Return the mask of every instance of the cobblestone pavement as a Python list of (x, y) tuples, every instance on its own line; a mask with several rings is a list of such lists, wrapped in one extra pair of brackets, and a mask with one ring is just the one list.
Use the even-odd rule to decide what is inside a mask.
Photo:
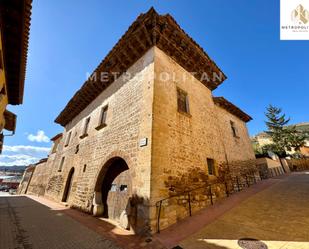
[(179, 245), (183, 248), (188, 249), (192, 248), (197, 249), (203, 248), (218, 249), (234, 249), (238, 248), (267, 249), (309, 249), (309, 172), (293, 173), (284, 179), (279, 179), (277, 183), (250, 197), (212, 222), (201, 229), (196, 233), (180, 242)]
[(70, 217), (57, 210), (53, 210), (24, 196), (4, 196), (0, 195), (0, 249), (85, 249), (103, 249), (112, 249), (120, 248), (116, 244), (84, 226)]

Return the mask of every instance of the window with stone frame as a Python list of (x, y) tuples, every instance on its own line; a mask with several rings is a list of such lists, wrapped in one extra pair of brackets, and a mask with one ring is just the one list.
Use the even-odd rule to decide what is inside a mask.
[(188, 94), (186, 92), (179, 88), (177, 88), (177, 104), (178, 112), (185, 113), (189, 114), (190, 112), (189, 107), (189, 103)]
[(68, 146), (70, 142), (72, 133), (72, 131), (70, 131), (67, 136), (65, 144), (65, 146)]
[(238, 138), (238, 134), (236, 126), (234, 122), (232, 121), (230, 121), (230, 124), (233, 136), (237, 138)]
[(107, 105), (103, 107), (102, 106), (98, 125), (96, 128), (98, 130), (106, 126), (107, 125), (106, 122), (108, 109), (108, 105)]
[(90, 120), (90, 117), (89, 117), (87, 118), (86, 119), (84, 125), (83, 132), (81, 136), (80, 137), (80, 138), (84, 138), (84, 137), (88, 136), (88, 132)]
[(58, 170), (58, 172), (61, 172), (63, 168), (65, 157), (62, 157), (61, 160)]
[(208, 172), (209, 175), (215, 175), (215, 164), (213, 159), (209, 158), (207, 158), (207, 162)]

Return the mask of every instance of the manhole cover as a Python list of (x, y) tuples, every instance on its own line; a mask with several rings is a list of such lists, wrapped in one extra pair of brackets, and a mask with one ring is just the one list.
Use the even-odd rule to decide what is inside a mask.
[(268, 249), (267, 245), (261, 241), (260, 241), (256, 239), (248, 238), (238, 239), (238, 244), (241, 248), (246, 249)]

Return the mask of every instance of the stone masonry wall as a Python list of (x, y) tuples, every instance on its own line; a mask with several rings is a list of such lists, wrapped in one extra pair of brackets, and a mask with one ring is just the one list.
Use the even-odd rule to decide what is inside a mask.
[[(255, 155), (252, 146), (247, 127), (245, 122), (244, 122), (234, 115), (230, 113), (224, 109), (216, 105), (215, 106), (215, 110), (219, 127), (219, 137), (224, 145), (227, 156), (228, 161), (241, 161), (246, 160), (255, 159)], [(234, 137), (231, 128), (230, 121), (234, 122), (235, 126), (237, 130), (237, 137)]]
[(28, 187), (28, 186), (31, 181), (31, 177), (32, 179), (33, 173), (35, 168), (32, 166), (30, 166), (26, 168), (24, 172), (23, 176), (18, 188), (17, 193), (20, 194), (26, 194)]
[(30, 194), (40, 196), (44, 196), (45, 192), (45, 190), (47, 186), (51, 172), (51, 159), (49, 162), (45, 162), (37, 164), (35, 167), (35, 169), (29, 185), (28, 188), (27, 194)]
[[(46, 197), (57, 201), (61, 201), (64, 192), (65, 184), (68, 178), (69, 171), (74, 167), (73, 181), (70, 193), (69, 205), (87, 212), (91, 212), (96, 183), (104, 164), (112, 157), (120, 157), (124, 159), (128, 165), (132, 181), (132, 191), (135, 196), (139, 197), (147, 202), (150, 197), (150, 185), (152, 125), (153, 78), (154, 69), (153, 60), (153, 49), (151, 49), (127, 71), (134, 76), (130, 79), (123, 76), (116, 80), (104, 91), (84, 110), (67, 125), (63, 133), (63, 137), (58, 147), (58, 151), (53, 155), (54, 159), (50, 158), (51, 171), (45, 193)], [(102, 107), (108, 105), (107, 120), (106, 119), (107, 126), (99, 130), (95, 129), (98, 125)], [(80, 138), (83, 132), (84, 122), (87, 117), (91, 117), (88, 132), (88, 136)], [(139, 213), (146, 222), (148, 218), (147, 208), (140, 207)], [(143, 138), (148, 138), (148, 145), (144, 147), (139, 147), (139, 141)], [(72, 133), (68, 147), (64, 145), (70, 131)], [(60, 162), (64, 156), (63, 170), (59, 171)]]
[[(155, 206), (156, 201), (170, 195), (164, 183), (168, 180), (170, 176), (185, 177), (193, 170), (199, 169), (207, 174), (207, 157), (215, 160), (216, 172), (220, 163), (226, 163), (226, 157), (230, 160), (249, 160), (254, 159), (254, 155), (245, 123), (238, 118), (215, 105), (213, 101), (211, 91), (196, 79), (158, 48), (155, 48), (155, 73), (156, 77), (154, 87), (153, 140), (152, 165), (151, 186), (151, 198), (152, 204), (151, 215), (152, 221), (151, 226), (154, 231), (156, 224), (157, 209)], [(163, 228), (188, 215), (187, 207), (184, 207), (165, 202), (165, 206), (161, 211), (161, 227)], [(178, 112), (177, 107), (177, 87), (188, 93), (190, 114), (183, 114)], [(233, 136), (230, 126), (230, 120), (234, 120), (238, 127), (239, 137), (236, 141)], [(173, 75), (166, 80), (167, 76), (162, 76), (162, 72), (167, 72)], [(210, 180), (214, 180), (216, 176), (209, 176)], [(222, 187), (218, 186), (219, 190), (223, 192)]]

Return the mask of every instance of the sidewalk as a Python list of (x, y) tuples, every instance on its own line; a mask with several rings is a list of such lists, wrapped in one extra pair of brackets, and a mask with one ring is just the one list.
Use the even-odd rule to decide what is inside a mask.
[(169, 248), (178, 245), (182, 248), (189, 249), (239, 249), (243, 248), (270, 249), (309, 249), (309, 203), (308, 199), (309, 193), (309, 172), (301, 172), (299, 173), (294, 173), (275, 179), (269, 179), (263, 182), (233, 196), (218, 204), (204, 210), (194, 217), (184, 220), (165, 230), (160, 234), (155, 237), (163, 244)]
[(31, 199), (24, 196), (0, 196), (0, 248), (3, 249), (64, 249), (119, 249), (122, 248), (113, 241), (105, 238), (94, 232), (60, 211), (51, 209)]
[(180, 241), (197, 232), (204, 227), (211, 223), (224, 214), (238, 205), (245, 200), (258, 193), (281, 181), (282, 177), (278, 178), (275, 178), (264, 180), (254, 185), (249, 188), (242, 191), (234, 194), (229, 197), (222, 200), (216, 203), (212, 206), (206, 208), (193, 215), (192, 217), (188, 217), (169, 227), (160, 232), (160, 234), (156, 234), (155, 238), (168, 248), (178, 245)]
[(137, 235), (132, 234), (132, 232), (128, 231), (116, 226), (113, 224), (108, 222), (103, 219), (98, 218), (74, 209), (71, 209), (63, 205), (41, 197), (34, 196), (28, 195), (24, 195), (39, 203), (48, 207), (53, 210), (57, 210), (72, 218), (83, 225), (99, 234), (106, 239), (113, 241), (121, 247), (123, 248), (134, 249), (142, 248), (159, 249), (165, 248), (161, 243), (155, 240), (149, 243), (145, 242), (145, 238)]

